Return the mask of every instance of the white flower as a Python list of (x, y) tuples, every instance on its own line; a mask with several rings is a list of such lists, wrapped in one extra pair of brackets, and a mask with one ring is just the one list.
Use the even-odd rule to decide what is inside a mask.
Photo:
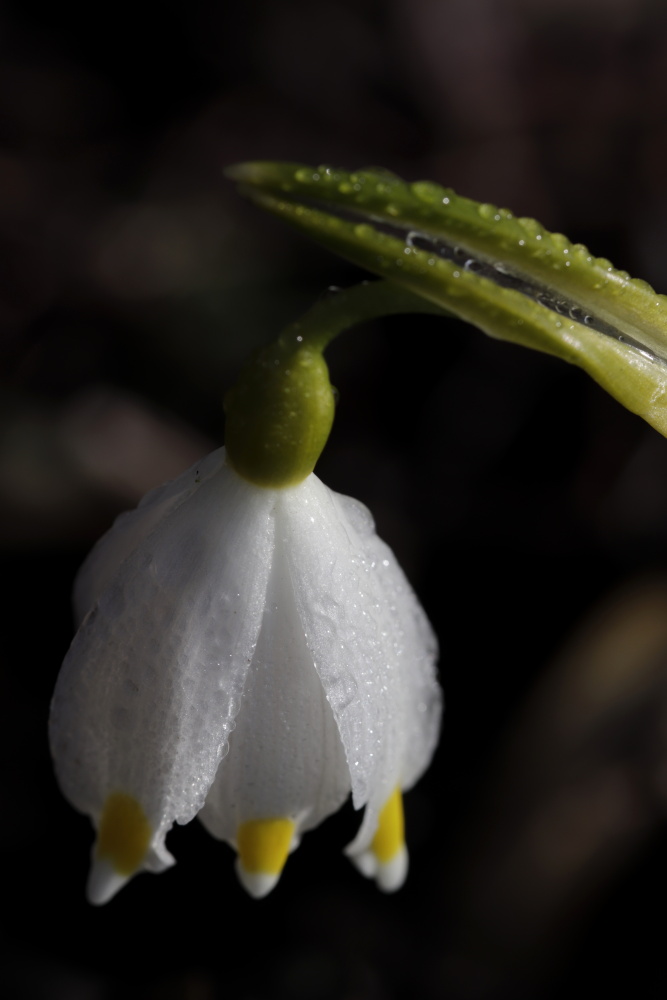
[(53, 699), (49, 736), (59, 784), (72, 805), (90, 816), (98, 832), (88, 889), (91, 902), (104, 903), (138, 870), (160, 871), (174, 862), (163, 841), (174, 822), (188, 823), (197, 813), (209, 832), (238, 849), (238, 875), (251, 894), (264, 895), (276, 884), (286, 857), (301, 835), (337, 809), (351, 791), (355, 807), (365, 806), (364, 821), (348, 852), (362, 870), (388, 891), (402, 884), (408, 860), (403, 842), (400, 791), (413, 785), (429, 763), (438, 736), (441, 695), (435, 679), (436, 642), (429, 623), (389, 548), (377, 537), (369, 512), (358, 502), (331, 492), (313, 473), (297, 486), (273, 490), (249, 484), (228, 465), (222, 448), (172, 482), (148, 494), (135, 511), (122, 515), (96, 546), (76, 578), (75, 602), (81, 625), (64, 662)]

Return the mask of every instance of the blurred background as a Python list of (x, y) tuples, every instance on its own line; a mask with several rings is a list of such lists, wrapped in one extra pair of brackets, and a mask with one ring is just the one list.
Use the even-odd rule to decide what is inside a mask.
[(267, 1000), (382, 1000), (395, 997), (559, 1000), (579, 992), (665, 996), (663, 906), (667, 882), (667, 443), (574, 369), (520, 348), (491, 341), (468, 326), (431, 317), (391, 318), (341, 337), (328, 354), (340, 397), (336, 426), (317, 471), (332, 488), (364, 500), (407, 571), (440, 636), (448, 709), (435, 765), (405, 801), (412, 872), (402, 892), (385, 898), (355, 872), (341, 853), (359, 821), (350, 808), (306, 836), (273, 896), (257, 904), (235, 881), (232, 853), (193, 823), (169, 835), (178, 866), (160, 877), (141, 876), (103, 910), (90, 909), (82, 897), (93, 831), (58, 795), (45, 738), (49, 698), (72, 633), (70, 590), (77, 565), (117, 513), (223, 441), (222, 397), (249, 351), (308, 308), (331, 285), (347, 286), (365, 276), (244, 203), (222, 175), (226, 164), (257, 158), (389, 168), (411, 180), (427, 178), (531, 216), (667, 291), (667, 8), (655, 0), (225, 0), (102, 5), (6, 0), (0, 12), (0, 538), (4, 575), (0, 687), (3, 889), (1, 993), (10, 1000)]

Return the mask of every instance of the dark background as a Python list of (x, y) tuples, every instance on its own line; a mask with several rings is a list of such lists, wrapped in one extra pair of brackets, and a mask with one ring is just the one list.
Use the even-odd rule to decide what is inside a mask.
[(440, 635), (447, 708), (443, 738), (432, 769), (405, 801), (412, 871), (402, 892), (386, 898), (358, 876), (341, 854), (359, 819), (346, 810), (306, 837), (271, 897), (255, 903), (236, 884), (231, 850), (213, 841), (196, 822), (169, 835), (179, 865), (158, 879), (144, 874), (103, 910), (90, 908), (82, 898), (92, 829), (60, 796), (51, 773), (45, 732), (50, 695), (71, 635), (70, 588), (77, 565), (114, 515), (222, 441), (222, 400), (246, 354), (296, 317), (332, 284), (347, 286), (365, 275), (289, 232), (241, 200), (221, 170), (240, 159), (267, 158), (358, 167), (378, 163), (412, 180), (428, 178), (531, 216), (667, 290), (667, 9), (650, 0), (263, 0), (77, 5), (6, 1), (0, 14), (0, 132), (0, 532), (4, 575), (0, 691), (3, 886), (0, 993), (12, 1000), (206, 1000), (446, 998), (566, 998), (578, 991), (664, 997), (664, 904), (667, 876), (667, 444), (579, 373), (554, 360), (488, 339), (464, 324), (427, 317), (395, 318), (354, 330), (331, 347), (328, 358), (340, 398), (336, 426), (317, 471), (330, 487), (364, 500), (401, 560)]

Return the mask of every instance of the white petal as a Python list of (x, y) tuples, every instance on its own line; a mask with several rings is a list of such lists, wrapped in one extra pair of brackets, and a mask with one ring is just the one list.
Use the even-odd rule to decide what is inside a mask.
[(382, 863), (378, 863), (378, 869), (376, 875), (376, 882), (379, 888), (383, 891), (389, 893), (393, 892), (401, 888), (405, 881), (408, 873), (409, 861), (407, 849), (404, 846), (390, 861)]
[(369, 850), (365, 850), (360, 853), (352, 855), (352, 861), (362, 875), (367, 878), (373, 878), (380, 889), (385, 892), (390, 893), (398, 890), (404, 883), (407, 877), (409, 862), (408, 850), (403, 846), (392, 859), (386, 862), (380, 862), (374, 853)]
[(86, 887), (86, 896), (89, 902), (94, 905), (102, 905), (110, 901), (128, 881), (130, 876), (118, 874), (108, 860), (93, 857)]
[[(312, 828), (339, 808), (350, 791), (350, 777), (337, 727), (303, 635), (303, 628), (296, 609), (284, 540), (278, 530), (274, 558), (267, 590), (266, 606), (251, 668), (247, 677), (235, 729), (230, 738), (230, 752), (222, 762), (199, 817), (211, 834), (234, 845), (239, 824), (252, 820), (280, 817), (296, 821), (297, 832)], [(280, 505), (276, 517), (280, 524)]]
[(355, 807), (367, 806), (358, 850), (370, 843), (377, 824), (377, 815), (394, 788), (400, 772), (406, 737), (406, 679), (396, 654), (396, 623), (359, 533), (334, 495), (313, 475), (300, 486), (301, 493), (286, 491), (280, 496), (276, 527), (277, 537), (282, 534), (293, 583), (297, 610), (305, 632), (305, 638), (335, 717), (348, 761)]
[(404, 675), (407, 698), (405, 705), (405, 738), (403, 756), (396, 784), (404, 791), (413, 786), (429, 765), (438, 741), (443, 706), (442, 691), (437, 680), (438, 641), (426, 615), (391, 549), (375, 532), (373, 520), (368, 510), (357, 500), (337, 494), (335, 499), (358, 532), (368, 559), (374, 568), (393, 622), (392, 634), (396, 659)]
[(119, 790), (137, 799), (155, 833), (145, 867), (157, 869), (169, 861), (162, 842), (173, 821), (188, 822), (201, 807), (227, 743), (260, 627), (273, 548), (273, 493), (248, 485), (224, 464), (176, 507), (168, 511), (122, 561), (79, 630), (62, 667), (52, 705), (50, 735), (57, 776), (65, 796), (96, 823), (108, 794)]
[(177, 507), (223, 466), (225, 453), (224, 448), (220, 448), (196, 463), (174, 480), (152, 490), (144, 496), (136, 509), (119, 515), (108, 532), (97, 542), (82, 565), (75, 580), (73, 597), (76, 622), (80, 623), (119, 570), (122, 563), (166, 516)]
[(270, 874), (262, 872), (249, 872), (244, 869), (238, 860), (235, 866), (238, 878), (245, 889), (252, 897), (257, 899), (266, 897), (276, 886), (280, 878), (280, 874)]
[(351, 854), (352, 862), (365, 878), (374, 878), (378, 888), (385, 892), (394, 892), (402, 886), (408, 876), (409, 859), (407, 849), (404, 845), (389, 861), (379, 861), (373, 852), (364, 850), (357, 854)]

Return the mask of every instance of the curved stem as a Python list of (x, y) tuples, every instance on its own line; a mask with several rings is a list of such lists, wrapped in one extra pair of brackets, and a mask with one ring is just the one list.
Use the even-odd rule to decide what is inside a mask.
[(280, 347), (294, 349), (298, 346), (308, 347), (321, 352), (343, 331), (361, 323), (387, 315), (407, 313), (425, 313), (443, 316), (451, 315), (448, 311), (389, 280), (364, 281), (350, 288), (333, 291), (321, 299), (297, 321), (291, 324), (282, 331), (277, 342)]
[(225, 399), (227, 459), (238, 473), (256, 486), (281, 488), (298, 484), (311, 473), (328, 438), (334, 417), (335, 402), (327, 366), (322, 355), (323, 349), (342, 331), (367, 320), (394, 313), (421, 312), (446, 315), (446, 311), (393, 282), (381, 280), (359, 284), (321, 299), (300, 319), (286, 328), (279, 336), (250, 361)]

